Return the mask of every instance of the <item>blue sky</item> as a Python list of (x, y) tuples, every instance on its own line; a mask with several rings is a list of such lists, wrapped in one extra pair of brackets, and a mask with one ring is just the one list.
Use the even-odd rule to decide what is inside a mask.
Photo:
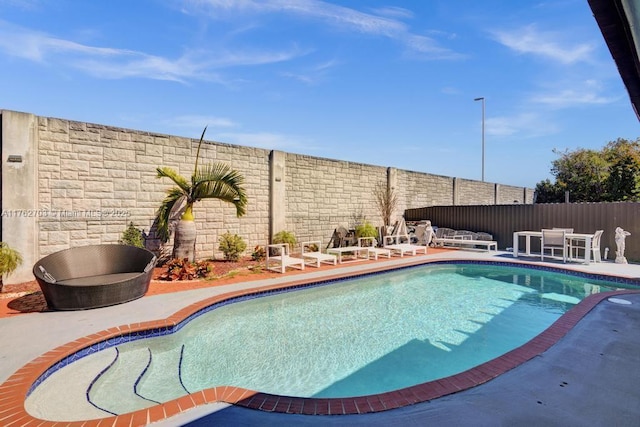
[(639, 126), (625, 88), (586, 0), (529, 1), (525, 0), (324, 1), (310, 0), (0, 0), (0, 108), (80, 121), (197, 138), (206, 124), (209, 140), (478, 180), (482, 177), (482, 103), (473, 98), (485, 97), (485, 181), (532, 187), (549, 175), (555, 149), (600, 148), (616, 138), (637, 139)]

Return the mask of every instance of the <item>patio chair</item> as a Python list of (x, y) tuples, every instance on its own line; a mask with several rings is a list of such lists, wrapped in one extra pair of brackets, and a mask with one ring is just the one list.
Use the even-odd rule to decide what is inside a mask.
[(565, 229), (542, 229), (541, 246), (541, 260), (544, 261), (545, 254), (545, 250), (550, 250), (550, 257), (556, 257), (555, 252), (559, 250), (562, 251), (562, 259), (565, 264), (567, 260), (567, 250), (569, 249), (566, 236), (567, 232)]
[[(591, 247), (592, 255), (591, 259), (595, 262), (602, 262), (600, 244), (602, 234), (604, 230), (597, 230), (593, 236), (591, 243)], [(584, 243), (582, 246), (575, 245), (572, 241), (571, 248), (571, 257), (579, 258), (579, 251), (585, 251)]]
[(268, 270), (285, 273), (287, 267), (296, 268), (304, 271), (305, 262), (303, 258), (293, 257), (289, 255), (289, 247), (288, 243), (282, 243), (280, 244), (273, 244), (267, 245), (266, 268)]
[(308, 265), (311, 265), (316, 267), (320, 267), (321, 263), (324, 263), (336, 265), (337, 263), (337, 259), (335, 255), (320, 252), (321, 241), (310, 241), (308, 242), (304, 242), (301, 244), (302, 252), (302, 257)]

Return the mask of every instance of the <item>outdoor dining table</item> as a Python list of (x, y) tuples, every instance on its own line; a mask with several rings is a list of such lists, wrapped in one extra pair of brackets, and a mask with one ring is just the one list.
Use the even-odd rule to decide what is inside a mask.
[[(535, 237), (542, 238), (542, 231), (517, 231), (513, 233), (513, 257), (517, 258), (519, 254), (519, 237), (525, 237), (525, 251), (522, 255), (531, 256), (531, 237)], [(591, 260), (591, 243), (594, 235), (586, 233), (566, 233), (565, 235), (568, 240), (579, 240), (585, 242), (585, 252), (584, 263), (589, 264)]]

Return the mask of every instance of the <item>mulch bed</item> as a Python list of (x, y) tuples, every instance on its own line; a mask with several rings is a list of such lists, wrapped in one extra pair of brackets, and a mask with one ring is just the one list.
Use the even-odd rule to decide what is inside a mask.
[[(167, 271), (166, 267), (155, 267), (149, 290), (146, 295), (153, 295), (232, 283), (242, 280), (254, 280), (276, 276), (277, 273), (265, 272), (263, 268), (264, 261), (255, 261), (248, 257), (237, 261), (209, 260), (212, 270), (209, 277), (205, 278), (185, 281), (162, 281), (158, 278)], [(23, 313), (30, 313), (47, 311), (46, 302), (37, 282), (35, 280), (18, 284), (5, 285), (0, 295), (0, 318)]]

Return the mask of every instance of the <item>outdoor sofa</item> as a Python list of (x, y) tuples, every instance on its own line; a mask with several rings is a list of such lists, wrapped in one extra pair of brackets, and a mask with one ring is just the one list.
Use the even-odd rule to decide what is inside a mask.
[(148, 250), (128, 245), (114, 244), (105, 244), (77, 247), (60, 251), (49, 255), (39, 260), (33, 267), (33, 273), (43, 293), (49, 309), (58, 310), (81, 310), (109, 306), (134, 300), (146, 295), (156, 262), (156, 256)]

